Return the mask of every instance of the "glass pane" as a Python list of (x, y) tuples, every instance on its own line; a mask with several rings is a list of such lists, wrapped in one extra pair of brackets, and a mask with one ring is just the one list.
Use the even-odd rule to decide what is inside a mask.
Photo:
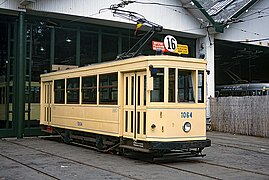
[(81, 66), (84, 66), (90, 64), (97, 63), (98, 61), (98, 34), (83, 32), (81, 32), (81, 36), (80, 55)]
[(106, 61), (110, 61), (115, 60), (118, 54), (118, 36), (107, 35), (103, 35), (102, 38), (102, 62)]
[(96, 104), (97, 102), (97, 76), (92, 76), (88, 77), (83, 77), (82, 80), (82, 103), (89, 103)]
[(198, 71), (198, 102), (200, 103), (204, 103), (204, 71)]
[(114, 74), (110, 74), (100, 75), (99, 80), (99, 84), (100, 92), (99, 94), (100, 104), (117, 104), (118, 96), (118, 74), (116, 73), (112, 73)]
[(193, 85), (192, 79), (192, 75), (191, 71), (185, 71), (179, 70), (178, 73), (178, 102), (194, 102)]
[(156, 76), (152, 77), (154, 78), (153, 81), (153, 91), (151, 91), (151, 102), (164, 102), (164, 69), (162, 68), (156, 68), (157, 71)]
[(169, 68), (169, 87), (168, 98), (168, 102), (175, 102), (175, 68)]
[(55, 80), (54, 83), (54, 103), (59, 103), (64, 104), (65, 96), (65, 81), (64, 79), (62, 80)]
[(79, 102), (79, 78), (69, 78), (71, 79), (67, 79), (67, 103), (73, 103), (78, 104)]
[(72, 31), (63, 29), (56, 29), (55, 32), (55, 58), (54, 62), (55, 64), (66, 65), (76, 65), (76, 31)]

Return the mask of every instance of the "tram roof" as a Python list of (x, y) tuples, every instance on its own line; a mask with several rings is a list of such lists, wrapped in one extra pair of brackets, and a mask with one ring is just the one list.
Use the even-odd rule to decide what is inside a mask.
[[(175, 63), (182, 63), (186, 65), (186, 67), (188, 63), (190, 65), (197, 64), (197, 66), (202, 66), (205, 68), (207, 61), (203, 59), (192, 58), (186, 57), (181, 57), (165, 55), (156, 55), (152, 56), (139, 56), (137, 57), (120, 60), (111, 61), (92, 64), (86, 66), (70, 69), (52, 72), (50, 73), (42, 74), (41, 77), (45, 77), (53, 75), (59, 75), (63, 74), (80, 72), (90, 70), (114, 67), (125, 66), (124, 70), (128, 65), (130, 70), (137, 69), (145, 69), (152, 61), (159, 62), (152, 65), (160, 64), (158, 65), (168, 66), (172, 66), (174, 62)], [(191, 66), (189, 66), (190, 68), (195, 69), (195, 67)]]

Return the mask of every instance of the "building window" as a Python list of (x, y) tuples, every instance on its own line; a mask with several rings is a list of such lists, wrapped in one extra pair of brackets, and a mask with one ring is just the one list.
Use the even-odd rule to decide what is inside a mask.
[(65, 102), (64, 103), (65, 99), (65, 80), (63, 79), (61, 80), (55, 80), (54, 83), (54, 103), (59, 104), (64, 104)]
[(100, 104), (117, 104), (118, 96), (118, 73), (114, 73), (112, 74), (108, 74), (100, 75), (99, 78), (99, 98)]
[(194, 102), (193, 86), (193, 82), (192, 75), (191, 71), (186, 71), (178, 70), (178, 102)]
[(204, 103), (204, 71), (198, 71), (198, 103)]
[(56, 29), (55, 34), (55, 64), (66, 65), (76, 65), (76, 35), (77, 35), (76, 31), (72, 31), (63, 29)]
[(83, 66), (90, 64), (97, 63), (98, 61), (98, 35), (97, 33), (93, 33), (81, 32), (81, 36), (80, 55), (80, 61), (81, 61), (80, 65)]
[(118, 36), (114, 35), (115, 36), (109, 35), (103, 35), (102, 38), (102, 59), (103, 63), (105, 61), (110, 61), (115, 60), (118, 54)]
[(164, 102), (164, 68), (156, 68), (156, 72), (157, 71), (153, 78), (154, 78), (153, 81), (153, 91), (151, 91), (151, 98), (150, 96), (151, 102)]
[(88, 77), (83, 77), (82, 80), (82, 103), (95, 104), (97, 103), (97, 76), (90, 76)]
[(73, 78), (67, 79), (67, 90), (66, 88), (67, 94), (67, 103), (70, 104), (78, 104), (79, 102), (79, 78), (77, 77), (78, 78)]

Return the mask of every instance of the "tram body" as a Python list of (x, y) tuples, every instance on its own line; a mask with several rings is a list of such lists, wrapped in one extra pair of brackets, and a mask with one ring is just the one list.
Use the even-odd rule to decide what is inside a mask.
[[(39, 123), (40, 113), (40, 106), (39, 102), (40, 98), (39, 94), (40, 86), (39, 82), (35, 82), (31, 81), (33, 82), (26, 82), (25, 85), (26, 89), (25, 90), (28, 94), (26, 95), (25, 110), (25, 119), (30, 121), (31, 119), (31, 124), (36, 125), (40, 124)], [(11, 81), (9, 83), (5, 82), (0, 82), (0, 128), (3, 127), (7, 126), (11, 127), (12, 117), (13, 106), (12, 105), (12, 99), (7, 99), (7, 94), (9, 93), (9, 89), (13, 88), (14, 84), (13, 83), (15, 82)]]
[(265, 96), (269, 95), (269, 83), (246, 83), (242, 84), (238, 84), (220, 85), (216, 86), (216, 97), (220, 97), (235, 96)]
[(198, 156), (204, 148), (210, 146), (211, 142), (206, 136), (206, 61), (201, 59), (188, 58), (160, 55), (162, 56), (143, 56), (121, 60), (101, 63), (69, 70), (59, 71), (41, 75), (41, 98), (40, 121), (43, 131), (50, 132), (57, 132), (65, 135), (65, 139), (73, 139), (82, 134), (84, 135), (83, 140), (95, 141), (96, 146), (101, 149), (115, 147), (128, 150), (152, 153), (163, 152), (161, 153), (176, 151), (184, 153), (189, 153), (189, 155)]

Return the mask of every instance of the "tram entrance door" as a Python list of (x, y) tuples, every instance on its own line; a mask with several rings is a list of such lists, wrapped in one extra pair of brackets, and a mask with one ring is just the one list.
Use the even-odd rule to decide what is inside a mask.
[(44, 99), (45, 97), (44, 106), (44, 111), (43, 109), (44, 114), (43, 114), (45, 118), (44, 119), (46, 124), (47, 122), (47, 125), (50, 125), (51, 123), (51, 111), (52, 95), (52, 82), (50, 81), (51, 82), (46, 82), (42, 85), (44, 85)]
[(146, 71), (142, 71), (144, 72), (138, 72), (128, 73), (124, 74), (124, 128), (123, 133), (124, 137), (133, 138), (136, 142), (136, 140), (144, 138), (146, 133)]

